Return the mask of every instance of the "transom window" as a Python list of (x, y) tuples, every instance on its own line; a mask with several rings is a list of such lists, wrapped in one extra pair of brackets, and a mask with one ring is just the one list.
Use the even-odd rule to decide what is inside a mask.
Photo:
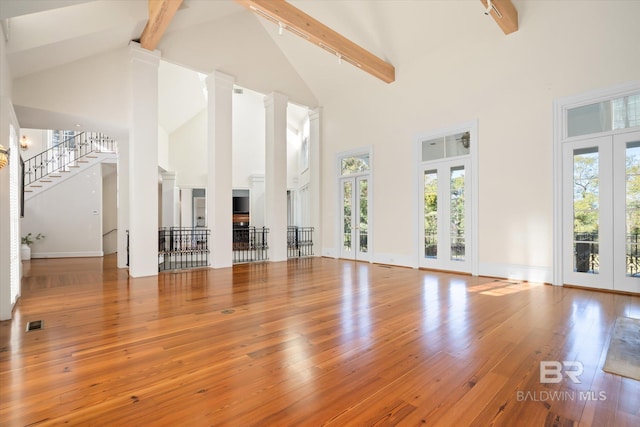
[(640, 126), (640, 93), (567, 109), (567, 137), (571, 137), (606, 132)]
[(341, 176), (369, 172), (370, 168), (370, 162), (369, 153), (360, 155), (345, 157), (341, 159)]
[(463, 132), (426, 140), (423, 140), (421, 144), (422, 156), (422, 161), (428, 161), (468, 155), (470, 152), (470, 131)]

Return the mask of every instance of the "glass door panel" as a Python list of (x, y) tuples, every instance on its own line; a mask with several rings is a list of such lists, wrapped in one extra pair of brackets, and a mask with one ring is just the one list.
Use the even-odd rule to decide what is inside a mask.
[(420, 226), (422, 246), (420, 254), (420, 267), (462, 272), (470, 272), (469, 255), (467, 249), (469, 243), (467, 234), (470, 229), (470, 184), (467, 173), (468, 169), (468, 159), (454, 159), (434, 162), (430, 162), (422, 168), (420, 175), (421, 181), (421, 205)]
[(454, 261), (465, 261), (465, 219), (466, 215), (465, 202), (465, 172), (464, 165), (450, 168), (450, 234), (451, 250), (450, 259)]
[(640, 293), (640, 243), (638, 237), (640, 233), (640, 132), (628, 132), (622, 134), (567, 143), (563, 146), (564, 194), (563, 206), (564, 274), (564, 283), (595, 288)]
[(626, 144), (625, 187), (624, 209), (625, 211), (625, 231), (626, 239), (625, 252), (626, 258), (625, 275), (629, 277), (640, 277), (640, 267), (639, 263), (640, 253), (638, 250), (638, 236), (640, 233), (640, 141), (635, 141)]
[(342, 240), (342, 249), (343, 257), (345, 253), (351, 254), (352, 250), (352, 223), (353, 225), (352, 217), (353, 179), (345, 179), (342, 183), (342, 234), (341, 232)]
[(612, 244), (612, 168), (611, 137), (604, 137), (566, 143), (563, 148), (563, 184), (564, 188), (563, 213), (564, 230), (563, 235), (564, 283), (580, 286), (613, 289), (612, 266), (613, 257)]
[(359, 222), (357, 230), (358, 234), (358, 243), (359, 251), (364, 254), (368, 252), (368, 179), (365, 177), (360, 177), (356, 179), (359, 191), (358, 196), (358, 208)]
[(599, 220), (599, 154), (597, 146), (583, 149), (574, 149), (573, 154), (573, 258), (574, 263), (573, 270), (577, 272), (599, 274), (599, 246), (598, 242)]
[(340, 182), (341, 190), (341, 248), (340, 257), (349, 259), (364, 260), (369, 260), (369, 245), (370, 241), (369, 218), (368, 201), (369, 203), (369, 180), (368, 176), (358, 176), (341, 178)]
[(438, 177), (437, 170), (426, 170), (423, 175), (424, 187), (424, 207), (423, 211), (424, 233), (424, 257), (429, 258), (436, 259), (438, 255), (437, 247), (438, 245), (438, 204), (437, 200), (438, 196)]
[(614, 199), (613, 203), (615, 219), (614, 224), (614, 248), (615, 258), (614, 289), (619, 291), (640, 293), (640, 244), (639, 240), (640, 228), (640, 132), (631, 132), (614, 136)]

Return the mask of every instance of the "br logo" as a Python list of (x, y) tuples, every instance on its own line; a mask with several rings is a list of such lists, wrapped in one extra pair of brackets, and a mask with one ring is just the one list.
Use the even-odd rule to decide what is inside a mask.
[(540, 361), (540, 383), (560, 383), (566, 375), (572, 382), (577, 384), (581, 383), (578, 377), (584, 372), (584, 367), (581, 362), (573, 361)]

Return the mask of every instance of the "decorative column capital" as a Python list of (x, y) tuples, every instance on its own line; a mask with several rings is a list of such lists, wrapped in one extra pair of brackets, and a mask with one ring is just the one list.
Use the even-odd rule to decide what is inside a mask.
[(129, 53), (130, 61), (133, 62), (135, 61), (144, 62), (151, 65), (159, 66), (159, 62), (161, 58), (161, 52), (157, 50), (152, 51), (142, 48), (139, 43), (132, 41), (129, 44)]
[(161, 173), (161, 175), (163, 182), (168, 181), (175, 181), (177, 177), (177, 172), (173, 171), (165, 171)]
[(310, 121), (313, 121), (318, 120), (321, 118), (322, 114), (322, 107), (318, 107), (309, 111), (309, 117)]
[(286, 108), (288, 103), (288, 97), (285, 95), (277, 92), (273, 92), (265, 96), (264, 101), (265, 107), (267, 108), (271, 107), (278, 106)]
[(232, 90), (235, 83), (235, 77), (221, 72), (219, 71), (215, 70), (207, 76), (206, 80), (207, 90), (210, 92), (217, 87)]

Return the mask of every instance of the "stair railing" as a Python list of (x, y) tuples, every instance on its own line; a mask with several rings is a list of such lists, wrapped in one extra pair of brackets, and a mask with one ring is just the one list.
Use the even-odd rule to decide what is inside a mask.
[(117, 144), (114, 140), (102, 133), (96, 132), (82, 132), (24, 161), (24, 185), (25, 187), (55, 172), (62, 171), (69, 171), (69, 167), (74, 164), (80, 159), (92, 153), (99, 153), (104, 152), (113, 153), (117, 153)]

